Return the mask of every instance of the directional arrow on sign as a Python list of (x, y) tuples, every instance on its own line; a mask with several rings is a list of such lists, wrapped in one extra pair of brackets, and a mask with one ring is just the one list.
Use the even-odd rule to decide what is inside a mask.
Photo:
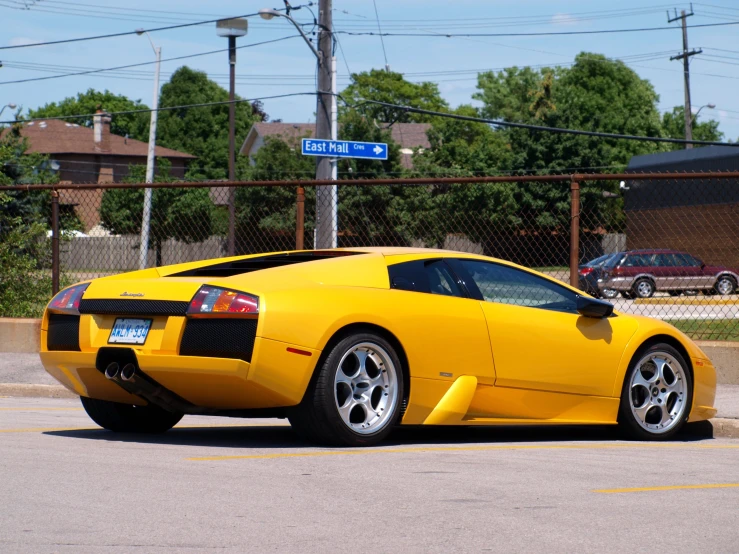
[(379, 155), (383, 152), (383, 148), (381, 146), (377, 145), (376, 145), (373, 150), (375, 154)]

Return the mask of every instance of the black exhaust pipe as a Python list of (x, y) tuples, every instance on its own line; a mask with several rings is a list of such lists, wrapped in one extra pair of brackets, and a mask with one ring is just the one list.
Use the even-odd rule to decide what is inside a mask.
[(116, 382), (130, 393), (137, 395), (158, 406), (172, 413), (187, 413), (191, 414), (206, 413), (210, 410), (194, 405), (156, 382), (145, 374), (133, 363), (128, 363), (121, 369)]
[(104, 373), (106, 378), (114, 381), (118, 381), (120, 374), (120, 367), (118, 363), (112, 361), (106, 368)]

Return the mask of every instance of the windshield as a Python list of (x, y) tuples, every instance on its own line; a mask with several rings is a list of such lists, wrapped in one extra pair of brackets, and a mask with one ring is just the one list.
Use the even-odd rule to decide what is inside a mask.
[(613, 260), (620, 256), (620, 252), (615, 254), (607, 254), (599, 257), (585, 264), (588, 267), (594, 267), (594, 268), (607, 266), (613, 264)]

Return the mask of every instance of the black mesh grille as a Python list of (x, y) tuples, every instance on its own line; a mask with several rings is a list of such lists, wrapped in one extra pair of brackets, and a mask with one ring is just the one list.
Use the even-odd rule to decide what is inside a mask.
[(80, 319), (78, 315), (56, 314), (51, 313), (49, 316), (49, 325), (47, 335), (47, 349), (50, 351), (80, 351), (79, 340), (79, 327)]
[(153, 316), (158, 315), (185, 315), (190, 302), (184, 301), (144, 300), (114, 299), (82, 299), (80, 305), (80, 313), (85, 314), (141, 315), (149, 315)]
[(192, 319), (187, 321), (180, 349), (180, 355), (228, 358), (235, 358), (250, 362), (255, 342), (257, 323), (257, 319)]

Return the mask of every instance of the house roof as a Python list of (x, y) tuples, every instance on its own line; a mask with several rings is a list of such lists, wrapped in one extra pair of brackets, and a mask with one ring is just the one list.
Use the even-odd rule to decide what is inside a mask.
[(628, 170), (644, 170), (648, 168), (664, 168), (664, 166), (673, 166), (675, 170), (684, 168), (689, 164), (693, 170), (732, 169), (739, 165), (739, 147), (729, 146), (705, 146), (702, 147), (641, 155), (632, 157), (628, 165)]
[[(240, 153), (244, 155), (249, 154), (257, 136), (280, 136), (286, 139), (297, 139), (305, 137), (314, 137), (316, 124), (306, 123), (268, 123), (260, 122), (253, 125), (241, 149)], [(403, 149), (430, 148), (430, 144), (426, 134), (432, 125), (424, 123), (396, 123), (390, 127), (392, 139)]]
[[(51, 119), (44, 121), (33, 121), (24, 124), (21, 129), (21, 135), (28, 139), (30, 153), (54, 154), (89, 154), (118, 156), (147, 157), (148, 144), (140, 141), (110, 133), (110, 150), (103, 152), (95, 149), (94, 129), (58, 120)], [(163, 147), (156, 146), (155, 153), (156, 157), (193, 159), (197, 156)]]

